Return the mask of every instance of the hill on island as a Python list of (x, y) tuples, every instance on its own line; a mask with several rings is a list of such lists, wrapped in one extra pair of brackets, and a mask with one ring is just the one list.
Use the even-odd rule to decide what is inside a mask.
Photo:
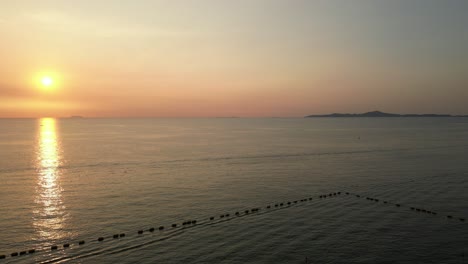
[(350, 113), (337, 113), (322, 115), (309, 115), (305, 117), (307, 118), (322, 117), (468, 117), (466, 116), (460, 116), (445, 114), (399, 114), (387, 113), (379, 111), (372, 111), (370, 112), (362, 113), (358, 114)]

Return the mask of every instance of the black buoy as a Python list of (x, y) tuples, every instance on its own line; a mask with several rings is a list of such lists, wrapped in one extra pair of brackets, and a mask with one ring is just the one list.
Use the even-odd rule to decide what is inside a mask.
[(224, 218), (225, 216), (224, 215), (220, 215), (220, 218)]
[(214, 217), (210, 217), (210, 220), (214, 220)]
[(309, 198), (309, 201), (313, 199), (311, 198)]
[(15, 257), (18, 256), (18, 252), (13, 252), (15, 253), (11, 253), (11, 257)]
[(357, 198), (360, 198), (360, 195), (356, 195)]
[(270, 209), (272, 207), (269, 205), (265, 208)]
[(28, 252), (25, 251), (22, 251), (18, 254), (20, 255), (24, 255)]
[(113, 237), (115, 239), (116, 239), (120, 236), (118, 234), (114, 234)]
[(227, 217), (228, 217), (231, 215), (229, 214), (224, 215)]
[(155, 228), (153, 227), (149, 229), (149, 232), (154, 232)]
[(172, 224), (172, 227), (175, 228), (177, 227), (177, 224)]
[(349, 192), (344, 193), (347, 195), (349, 195)]
[(164, 228), (164, 226), (160, 226), (159, 229), (159, 230), (163, 230)]
[(51, 246), (51, 250), (57, 250), (58, 248), (58, 246), (54, 245), (55, 246)]
[(121, 237), (125, 237), (125, 233), (121, 233), (119, 236)]
[(437, 215), (437, 213), (435, 212), (431, 212), (433, 215)]
[(103, 241), (105, 239), (103, 237), (99, 237), (98, 240), (99, 241)]
[(447, 215), (447, 218), (454, 218), (450, 215)]
[(466, 220), (463, 218), (459, 218), (460, 221), (464, 222)]
[(245, 210), (245, 214), (248, 214), (249, 212), (249, 210)]
[(418, 212), (422, 210), (418, 208), (416, 208), (416, 212), (417, 210)]
[(375, 202), (379, 202), (379, 199), (374, 199)]
[(394, 204), (398, 207), (400, 207), (400, 204)]
[(35, 253), (35, 249), (31, 249), (27, 252), (30, 254), (31, 254)]
[(4, 255), (0, 255), (0, 259), (5, 259), (7, 257)]
[(426, 210), (425, 209), (421, 209), (422, 212), (426, 212)]
[(192, 224), (196, 224), (197, 221), (196, 220), (192, 220), (191, 222)]
[(415, 210), (415, 208), (414, 207), (410, 207), (411, 210)]
[(297, 201), (294, 201), (294, 203), (297, 203)]
[(290, 203), (292, 202), (287, 202), (288, 205), (292, 204)]
[(280, 203), (280, 206), (283, 206), (283, 203)]
[(67, 243), (63, 245), (64, 248), (68, 248), (71, 246), (69, 245), (71, 244)]
[(81, 240), (83, 241), (79, 241), (79, 245), (81, 245), (85, 244), (85, 241)]
[(239, 212), (236, 212), (235, 215), (238, 216), (239, 214)]
[(382, 203), (386, 204), (389, 202), (385, 201)]
[(143, 230), (138, 230), (137, 234), (138, 233), (139, 234), (143, 234)]

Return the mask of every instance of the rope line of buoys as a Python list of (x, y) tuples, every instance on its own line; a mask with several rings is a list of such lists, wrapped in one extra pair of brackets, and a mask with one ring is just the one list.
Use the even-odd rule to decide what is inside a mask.
[[(14, 252), (10, 254), (10, 257), (15, 257), (24, 255), (29, 254), (33, 254), (37, 252), (46, 251), (56, 251), (61, 248), (65, 249), (69, 249), (74, 243), (65, 243), (59, 249), (59, 245), (52, 245), (48, 247), (42, 249), (44, 250), (36, 249), (31, 249), (26, 251)], [(312, 197), (308, 197), (303, 199), (285, 202), (274, 203), (274, 206), (276, 210), (287, 208), (293, 205), (297, 204), (301, 202), (312, 201), (313, 199)], [(257, 207), (255, 208), (247, 209), (243, 211), (236, 211), (234, 215), (238, 217), (250, 215), (254, 213), (258, 213), (262, 208)], [(191, 227), (197, 224), (197, 220), (187, 220), (181, 223), (181, 228)], [(325, 198), (334, 197), (341, 194), (341, 192), (336, 192), (318, 196), (320, 198)], [(127, 235), (124, 233), (120, 233), (118, 234), (114, 234), (107, 238), (118, 239), (125, 237)], [(219, 214), (219, 219), (225, 220), (226, 219), (232, 219), (230, 213)], [(102, 243), (106, 241), (106, 237), (100, 235), (95, 241)], [(136, 234), (140, 236), (144, 234), (145, 230), (141, 229), (137, 230)], [(86, 244), (85, 240), (81, 240), (76, 243), (80, 246)], [(147, 229), (148, 232), (153, 233), (156, 229), (155, 227), (150, 227), (152, 228)], [(170, 226), (174, 229), (179, 227), (178, 223), (174, 223)], [(157, 228), (160, 232), (165, 230), (165, 226), (160, 226)], [(216, 218), (212, 216), (208, 218), (209, 222), (213, 222)], [(264, 208), (272, 210), (273, 209), (273, 205), (268, 205)], [(7, 255), (0, 255), (0, 259), (4, 259), (8, 257)], [(287, 204), (289, 206), (284, 206)]]
[[(312, 197), (276, 203), (267, 205), (265, 209), (269, 212), (291, 207), (308, 201), (313, 201)], [(393, 203), (388, 201), (349, 192), (344, 192), (348, 197), (354, 197), (358, 198), (365, 197), (366, 200), (377, 203), (382, 201), (384, 204), (393, 205), (396, 207), (405, 207), (399, 203)], [(199, 222), (201, 223), (209, 224), (207, 223), (215, 224), (219, 222), (224, 222), (233, 219), (229, 213), (220, 214), (218, 218), (214, 216), (208, 217), (206, 221)], [(197, 225), (197, 220), (185, 220), (180, 226), (176, 223), (171, 224), (171, 226), (168, 230), (180, 228), (188, 228)], [(233, 214), (237, 217), (246, 216), (259, 212), (263, 209), (259, 207), (254, 207), (256, 208), (247, 209), (243, 211), (237, 211)], [(11, 257), (16, 257), (35, 253), (39, 251), (47, 251), (47, 247), (42, 250), (32, 249), (26, 251), (14, 252), (9, 255)], [(334, 192), (332, 193), (324, 194), (317, 196), (318, 200), (322, 200), (340, 196), (342, 192)], [(438, 213), (430, 210), (413, 207), (408, 207), (412, 211), (434, 215), (438, 215)], [(146, 230), (140, 229), (136, 231), (137, 236), (141, 236), (146, 232), (154, 233), (156, 229), (154, 226)], [(126, 237), (126, 233), (118, 233), (108, 237), (114, 240)], [(48, 251), (54, 251), (59, 250), (58, 245), (50, 245)], [(69, 249), (73, 243), (64, 243), (61, 248), (65, 249)], [(105, 241), (106, 237), (101, 236), (96, 239), (100, 243)], [(85, 245), (85, 240), (81, 240), (76, 243), (80, 246)], [(161, 232), (165, 231), (165, 226), (159, 226), (157, 229)], [(455, 217), (451, 215), (446, 215), (446, 219), (455, 219)], [(458, 217), (459, 222), (465, 222), (465, 218)], [(0, 255), (0, 259), (4, 259), (8, 257), (7, 255)]]
[[(424, 213), (432, 215), (438, 215), (438, 213), (434, 211), (411, 206), (408, 208), (412, 211)], [(403, 205), (399, 203), (393, 203), (384, 200), (383, 203), (386, 204), (392, 204), (396, 206), (397, 207), (402, 207)], [(378, 202), (381, 200), (374, 198), (370, 197), (366, 197), (366, 200), (371, 201)], [(451, 215), (446, 215), (446, 218), (449, 219), (454, 219), (457, 217), (455, 217)], [(461, 217), (458, 217), (457, 219), (461, 222), (465, 222), (465, 218)], [(362, 196), (354, 193), (355, 197), (359, 198)], [(351, 193), (346, 192), (347, 195), (350, 195)]]

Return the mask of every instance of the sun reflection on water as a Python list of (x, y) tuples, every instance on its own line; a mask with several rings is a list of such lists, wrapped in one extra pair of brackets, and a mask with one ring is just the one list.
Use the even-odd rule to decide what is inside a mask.
[(60, 147), (56, 125), (57, 120), (53, 118), (41, 118), (39, 124), (37, 146), (37, 161), (36, 165), (38, 174), (35, 200), (36, 206), (34, 212), (34, 225), (40, 240), (60, 239), (65, 235), (63, 231), (64, 223), (67, 217), (62, 199), (62, 189), (60, 185), (60, 180), (61, 176), (59, 167), (61, 164)]

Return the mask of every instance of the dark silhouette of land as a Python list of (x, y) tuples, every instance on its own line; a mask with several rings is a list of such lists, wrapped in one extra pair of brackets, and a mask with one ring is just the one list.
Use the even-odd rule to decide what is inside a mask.
[(371, 111), (373, 112), (359, 113), (361, 114), (341, 113), (336, 113), (324, 115), (309, 115), (305, 117), (307, 118), (322, 117), (468, 117), (468, 115), (460, 115), (438, 114), (400, 114), (386, 113), (378, 111)]

